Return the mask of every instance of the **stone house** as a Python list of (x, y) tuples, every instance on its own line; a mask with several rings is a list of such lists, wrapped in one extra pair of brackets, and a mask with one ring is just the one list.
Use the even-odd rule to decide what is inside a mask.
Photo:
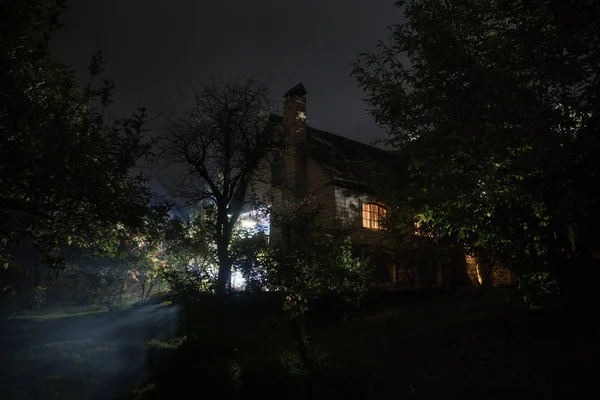
[[(286, 203), (310, 197), (319, 204), (318, 218), (320, 225), (341, 228), (350, 236), (358, 254), (369, 257), (378, 267), (378, 277), (383, 286), (400, 288), (404, 287), (443, 286), (451, 283), (450, 275), (441, 264), (434, 267), (434, 272), (427, 278), (421, 279), (394, 259), (384, 244), (385, 231), (380, 221), (387, 211), (385, 204), (378, 200), (374, 186), (374, 167), (383, 165), (391, 158), (387, 151), (309, 126), (306, 122), (307, 103), (306, 98), (307, 91), (301, 83), (286, 92), (283, 108), (283, 116), (272, 116), (281, 126), (286, 140), (280, 155), (263, 164), (259, 170), (258, 178), (253, 186), (256, 195), (271, 206), (274, 211)], [(271, 226), (269, 230), (272, 240), (276, 241), (279, 234), (277, 227)], [(462, 268), (469, 267), (462, 256)], [(477, 275), (464, 273), (465, 277), (470, 276), (477, 280)]]

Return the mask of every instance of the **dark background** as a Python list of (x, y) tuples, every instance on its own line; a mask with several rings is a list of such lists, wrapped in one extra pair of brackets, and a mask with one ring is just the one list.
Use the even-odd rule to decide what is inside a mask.
[(284, 92), (302, 80), (308, 91), (308, 123), (312, 126), (368, 143), (384, 136), (367, 113), (362, 102), (362, 93), (351, 75), (351, 64), (363, 50), (375, 48), (377, 40), (387, 38), (387, 26), (402, 20), (393, 0), (311, 0), (297, 1), (275, 0), (233, 0), (217, 1), (179, 0), (71, 0), (62, 18), (65, 27), (54, 37), (54, 49), (59, 59), (75, 68), (82, 80), (87, 79), (87, 65), (94, 51), (101, 50), (107, 62), (105, 77), (115, 80), (117, 86), (112, 113), (118, 115), (128, 113), (138, 106), (145, 105), (153, 116), (167, 104), (173, 94), (180, 93), (192, 84), (207, 82), (213, 77), (226, 79), (251, 75), (269, 83), (273, 99), (281, 102)]

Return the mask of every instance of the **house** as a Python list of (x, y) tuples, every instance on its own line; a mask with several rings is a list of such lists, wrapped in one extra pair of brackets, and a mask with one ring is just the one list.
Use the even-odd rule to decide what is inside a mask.
[[(255, 193), (275, 211), (289, 203), (310, 197), (319, 204), (318, 220), (320, 225), (341, 228), (350, 236), (358, 254), (369, 257), (378, 267), (378, 279), (389, 287), (441, 286), (457, 280), (446, 270), (449, 266), (438, 263), (432, 266), (432, 273), (420, 277), (400, 261), (396, 260), (385, 243), (386, 233), (380, 221), (387, 214), (387, 208), (377, 197), (374, 185), (377, 167), (385, 166), (386, 160), (392, 159), (387, 151), (309, 126), (306, 122), (307, 109), (306, 88), (300, 83), (285, 93), (283, 116), (273, 116), (274, 120), (281, 124), (285, 139), (283, 151), (261, 167), (254, 188)], [(277, 241), (281, 234), (276, 226), (270, 226), (270, 234), (273, 241)], [(464, 273), (465, 277), (478, 278), (476, 273)], [(468, 267), (463, 254), (461, 268)]]

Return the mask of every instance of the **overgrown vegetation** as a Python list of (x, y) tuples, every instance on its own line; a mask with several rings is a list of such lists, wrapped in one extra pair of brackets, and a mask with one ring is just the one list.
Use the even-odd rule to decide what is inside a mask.
[(379, 43), (375, 51), (362, 54), (355, 64), (354, 75), (365, 92), (368, 106), (377, 123), (390, 134), (384, 143), (395, 150), (398, 174), (387, 174), (381, 183), (393, 213), (412, 210), (429, 234), (457, 241), (471, 252), (486, 251), (516, 271), (546, 271), (556, 276), (563, 300), (581, 304), (597, 299), (598, 257), (598, 198), (595, 189), (599, 166), (598, 71), (600, 44), (598, 35), (600, 8), (595, 1), (507, 1), (501, 2), (474, 0), (455, 2), (439, 0), (396, 1), (404, 13), (405, 22), (392, 26), (389, 41)]
[[(283, 206), (273, 210), (254, 197), (251, 182), (258, 179), (259, 167), (281, 149), (284, 134), (270, 114), (272, 107), (265, 84), (256, 81), (214, 82), (197, 90), (184, 106), (167, 115), (162, 140), (163, 159), (184, 169), (173, 194), (188, 207), (183, 218), (172, 215), (167, 205), (153, 203), (146, 176), (131, 173), (138, 161), (152, 158), (152, 142), (145, 139), (146, 112), (141, 108), (128, 118), (110, 121), (106, 116), (115, 85), (101, 78), (102, 55), (92, 57), (89, 84), (79, 89), (74, 73), (51, 57), (48, 43), (64, 4), (59, 0), (3, 2), (0, 9), (0, 301), (2, 317), (0, 398), (92, 399), (105, 388), (107, 397), (126, 394), (139, 381), (133, 396), (139, 399), (181, 398), (192, 392), (210, 398), (362, 398), (403, 397), (522, 398), (576, 395), (586, 368), (561, 369), (596, 353), (598, 329), (580, 311), (563, 312), (562, 305), (596, 305), (600, 245), (597, 182), (599, 167), (598, 115), (600, 7), (593, 2), (513, 2), (418, 0), (397, 2), (406, 16), (405, 22), (392, 28), (391, 42), (361, 56), (354, 71), (376, 121), (388, 131), (395, 173), (385, 172), (381, 195), (390, 207), (385, 222), (389, 250), (409, 273), (429, 281), (439, 269), (475, 253), (482, 262), (481, 288), (485, 287), (494, 266), (500, 263), (519, 275), (515, 291), (493, 288), (488, 292), (461, 290), (465, 276), (452, 275), (453, 291), (383, 293), (373, 290), (374, 268), (367, 256), (357, 254), (347, 232), (320, 223), (318, 204), (310, 197), (291, 201), (285, 192)], [(238, 219), (250, 207), (269, 216), (272, 230), (241, 227)], [(243, 288), (232, 286), (232, 270), (246, 278)]]
[(196, 303), (193, 308), (193, 337), (184, 341), (181, 348), (171, 351), (171, 358), (157, 365), (149, 380), (142, 384), (148, 391), (139, 398), (150, 399), (183, 396), (191, 391), (201, 391), (204, 396), (216, 399), (270, 397), (297, 399), (334, 398), (376, 399), (384, 397), (439, 398), (457, 397), (475, 399), (483, 397), (504, 398), (549, 398), (555, 396), (583, 394), (591, 373), (581, 361), (592, 358), (598, 349), (594, 338), (597, 332), (592, 323), (578, 315), (522, 311), (518, 301), (506, 302), (508, 296), (517, 297), (503, 289), (492, 289), (479, 298), (476, 291), (434, 293), (410, 291), (380, 300), (373, 306), (348, 319), (333, 321), (323, 315), (315, 315), (307, 321), (306, 334), (312, 339), (307, 345), (314, 360), (312, 369), (307, 369), (298, 351), (291, 326), (281, 323), (280, 306), (284, 300), (242, 295), (229, 303), (229, 318), (225, 326), (204, 323), (214, 319), (214, 310), (210, 303)]
[(266, 84), (251, 78), (240, 81), (216, 81), (198, 88), (191, 88), (191, 96), (183, 96), (183, 104), (176, 104), (167, 116), (162, 135), (163, 158), (168, 165), (176, 165), (181, 171), (173, 188), (174, 194), (189, 207), (207, 206), (215, 208), (210, 221), (218, 260), (218, 273), (215, 290), (217, 294), (224, 295), (231, 280), (232, 261), (229, 252), (233, 232), (240, 215), (248, 204), (251, 193), (251, 181), (256, 178), (260, 163), (272, 156), (272, 152), (278, 148), (282, 140), (281, 127), (270, 118), (273, 107)]
[(43, 297), (49, 292), (42, 282), (60, 281), (64, 249), (69, 246), (88, 248), (102, 248), (111, 245), (123, 227), (131, 231), (142, 229), (149, 218), (165, 210), (152, 205), (150, 192), (144, 176), (133, 174), (131, 170), (139, 160), (149, 157), (152, 143), (144, 137), (146, 117), (144, 108), (137, 110), (128, 118), (110, 120), (105, 116), (115, 87), (112, 81), (101, 78), (103, 63), (101, 53), (94, 56), (89, 67), (90, 81), (83, 89), (78, 86), (74, 72), (51, 57), (49, 43), (51, 34), (60, 26), (59, 17), (64, 5), (63, 0), (37, 0), (25, 2), (3, 2), (0, 7), (0, 169), (2, 177), (0, 181), (0, 298), (3, 311), (7, 311), (6, 304), (39, 308), (43, 306)]

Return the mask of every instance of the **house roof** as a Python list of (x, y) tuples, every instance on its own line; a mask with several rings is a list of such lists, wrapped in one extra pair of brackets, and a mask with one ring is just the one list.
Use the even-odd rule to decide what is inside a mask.
[[(388, 163), (391, 159), (391, 155), (388, 151), (332, 133), (307, 126), (305, 151), (325, 169), (331, 173), (336, 184), (343, 186), (358, 187), (365, 190), (372, 191), (377, 167)], [(283, 124), (283, 119), (280, 115), (270, 114), (271, 121), (276, 124)]]
[(371, 188), (374, 180), (374, 171), (378, 165), (385, 163), (390, 157), (390, 153), (384, 150), (338, 135), (311, 127), (307, 127), (306, 148), (307, 153), (319, 163), (322, 167), (331, 172), (336, 183), (354, 186), (359, 186), (367, 189)]

